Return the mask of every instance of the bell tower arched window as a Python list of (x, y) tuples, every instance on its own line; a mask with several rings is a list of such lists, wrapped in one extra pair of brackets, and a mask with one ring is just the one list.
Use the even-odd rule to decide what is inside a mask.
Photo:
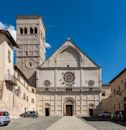
[(33, 34), (33, 29), (34, 28), (30, 27), (30, 34)]
[(25, 26), (24, 31), (26, 35), (27, 33), (27, 28)]
[(20, 28), (20, 34), (23, 34), (23, 28)]
[(36, 26), (35, 29), (35, 34), (37, 34), (37, 30), (38, 31)]

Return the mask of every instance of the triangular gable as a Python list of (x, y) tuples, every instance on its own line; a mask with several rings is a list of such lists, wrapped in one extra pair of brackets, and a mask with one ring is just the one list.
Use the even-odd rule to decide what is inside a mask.
[[(81, 64), (81, 67), (98, 67), (98, 65), (89, 57), (75, 45), (71, 40), (67, 40), (66, 42), (65, 40), (65, 44), (64, 42), (59, 49), (55, 52), (54, 51), (53, 55), (50, 56), (43, 64), (38, 67), (38, 68), (42, 68), (45, 67), (43, 68), (48, 67), (56, 67), (56, 62), (57, 56), (61, 54), (65, 49), (69, 48), (73, 48), (73, 50), (75, 50), (78, 55), (79, 55)], [(59, 67), (58, 65), (57, 67)]]

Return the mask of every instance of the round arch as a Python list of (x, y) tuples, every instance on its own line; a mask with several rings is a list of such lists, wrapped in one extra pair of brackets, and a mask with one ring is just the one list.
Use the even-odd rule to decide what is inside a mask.
[[(64, 67), (68, 67), (66, 66), (73, 67), (80, 67), (81, 65), (82, 58), (80, 52), (75, 48), (70, 46), (66, 46), (66, 47), (61, 48), (60, 53), (59, 51), (56, 57), (55, 56), (55, 61), (57, 65), (57, 66)], [(64, 63), (64, 64), (61, 63), (65, 62)], [(67, 58), (64, 58), (65, 57)]]
[(78, 50), (75, 48), (71, 46), (66, 46), (64, 47), (60, 50), (60, 54), (61, 53), (67, 49), (69, 49), (69, 48), (74, 50), (74, 51), (78, 56), (80, 59), (80, 61), (82, 61), (82, 57)]
[(66, 98), (63, 103), (63, 110), (64, 116), (72, 116), (76, 114), (76, 109), (75, 111), (76, 105), (75, 100), (74, 99), (69, 97), (70, 98)]

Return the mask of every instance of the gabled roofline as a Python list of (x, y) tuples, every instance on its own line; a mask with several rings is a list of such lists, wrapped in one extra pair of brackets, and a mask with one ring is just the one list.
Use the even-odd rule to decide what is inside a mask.
[(58, 50), (63, 46), (65, 42), (69, 41), (70, 42), (81, 52), (88, 58), (90, 59), (88, 60), (91, 60), (97, 67), (101, 68), (101, 66), (99, 66), (88, 56), (86, 55), (88, 54), (84, 53), (75, 43), (74, 45), (73, 41), (69, 38), (61, 44), (58, 48), (59, 49), (55, 49), (57, 50), (55, 51), (49, 56), (47, 60), (41, 64), (41, 65), (37, 67), (37, 69), (41, 68), (41, 67), (45, 62), (46, 64), (46, 61), (48, 61), (56, 52)]
[(0, 33), (5, 34), (12, 43), (12, 45), (18, 48), (19, 48), (18, 44), (17, 44), (9, 32), (10, 31), (4, 30), (0, 30)]
[(126, 68), (125, 68), (116, 76), (109, 82), (110, 84), (114, 81), (121, 75), (126, 71)]

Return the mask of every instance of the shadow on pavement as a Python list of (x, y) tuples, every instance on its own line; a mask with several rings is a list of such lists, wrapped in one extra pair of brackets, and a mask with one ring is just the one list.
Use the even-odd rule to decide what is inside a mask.
[(111, 121), (111, 118), (105, 118), (93, 117), (81, 117), (87, 121)]
[(97, 117), (82, 117), (82, 119), (85, 119), (87, 121), (109, 121), (113, 123), (120, 124), (118, 125), (126, 126), (126, 121), (119, 122), (115, 120), (111, 120), (111, 118), (103, 118), (99, 117), (101, 118)]

